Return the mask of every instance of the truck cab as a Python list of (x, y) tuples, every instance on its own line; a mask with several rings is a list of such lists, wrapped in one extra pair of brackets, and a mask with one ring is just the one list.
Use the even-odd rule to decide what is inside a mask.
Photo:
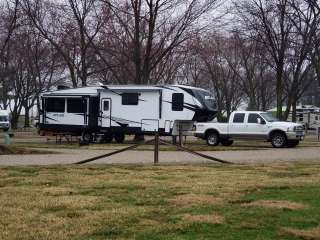
[(0, 110), (0, 129), (2, 129), (4, 131), (8, 131), (10, 128), (10, 123), (9, 112), (6, 110)]
[(271, 113), (256, 111), (236, 111), (230, 114), (229, 123), (216, 123), (212, 122), (202, 123), (196, 123), (196, 129), (195, 136), (205, 139), (210, 146), (215, 146), (220, 143), (223, 145), (228, 146), (232, 144), (235, 139), (260, 139), (270, 141), (273, 147), (279, 148), (287, 146), (288, 147), (294, 147), (298, 145), (300, 141), (304, 139), (304, 126), (300, 124), (289, 122), (281, 121), (274, 117)]

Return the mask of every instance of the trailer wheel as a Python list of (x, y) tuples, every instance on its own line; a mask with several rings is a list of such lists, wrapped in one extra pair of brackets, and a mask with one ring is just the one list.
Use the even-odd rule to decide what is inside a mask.
[(81, 136), (81, 141), (84, 143), (88, 143), (92, 142), (93, 138), (93, 136), (91, 132), (85, 131), (84, 131)]
[(113, 135), (111, 134), (105, 134), (103, 137), (103, 139), (104, 143), (108, 143), (112, 142), (113, 138)]
[(271, 139), (271, 143), (274, 148), (282, 148), (286, 146), (287, 144), (287, 140), (286, 135), (282, 132), (276, 132), (272, 134)]
[(301, 141), (297, 140), (290, 140), (289, 142), (288, 140), (287, 147), (292, 148), (296, 147), (299, 143)]
[(231, 146), (232, 145), (234, 141), (229, 139), (225, 139), (227, 140), (221, 140), (221, 144), (224, 146)]
[(123, 143), (125, 139), (125, 134), (123, 133), (116, 133), (114, 137), (116, 142), (119, 143)]
[(211, 132), (207, 133), (206, 137), (207, 145), (210, 146), (216, 146), (218, 145), (220, 140), (219, 141), (219, 136), (217, 132), (215, 131), (209, 131)]

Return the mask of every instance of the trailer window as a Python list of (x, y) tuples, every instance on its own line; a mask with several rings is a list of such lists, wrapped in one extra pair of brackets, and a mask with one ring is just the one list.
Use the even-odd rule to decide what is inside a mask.
[(184, 99), (184, 94), (182, 93), (173, 93), (172, 96), (172, 111), (183, 111)]
[(103, 111), (109, 111), (109, 101), (104, 101), (103, 104)]
[(237, 113), (234, 115), (233, 122), (234, 123), (243, 123), (244, 122), (245, 114), (243, 113)]
[(85, 99), (79, 98), (71, 98), (67, 99), (67, 112), (70, 113), (82, 113), (86, 112), (87, 106), (87, 101)]
[(122, 105), (138, 105), (139, 98), (139, 94), (137, 93), (122, 93)]
[(63, 98), (47, 98), (45, 101), (45, 108), (47, 112), (54, 112), (61, 113), (65, 112), (65, 99)]

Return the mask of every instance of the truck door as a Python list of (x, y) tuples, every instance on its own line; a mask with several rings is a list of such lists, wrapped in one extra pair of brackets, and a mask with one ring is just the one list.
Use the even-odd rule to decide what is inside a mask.
[(247, 128), (245, 121), (245, 113), (235, 113), (233, 116), (232, 122), (231, 120), (229, 123), (229, 135), (234, 136), (243, 136), (243, 134), (245, 134), (247, 130), (246, 128)]
[[(259, 114), (255, 113), (250, 113), (248, 117), (247, 126), (247, 131), (250, 136), (258, 137), (258, 138), (262, 137), (267, 134), (267, 127), (264, 120)], [(258, 118), (259, 120), (260, 118), (260, 124), (259, 122)]]
[(111, 125), (111, 99), (102, 99), (101, 102), (101, 108), (100, 106), (101, 112), (101, 127), (110, 127)]

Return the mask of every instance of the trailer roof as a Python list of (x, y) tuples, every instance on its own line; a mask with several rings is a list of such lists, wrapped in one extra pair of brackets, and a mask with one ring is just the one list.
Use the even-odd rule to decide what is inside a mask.
[(94, 96), (98, 94), (99, 91), (104, 91), (109, 89), (114, 91), (119, 90), (134, 90), (147, 91), (158, 90), (162, 88), (170, 89), (172, 87), (181, 87), (191, 89), (195, 89), (204, 90), (202, 89), (193, 87), (185, 85), (160, 85), (156, 86), (148, 85), (104, 85), (100, 86), (92, 86), (75, 88), (65, 89), (48, 92), (43, 93), (43, 96), (72, 95), (90, 95)]

